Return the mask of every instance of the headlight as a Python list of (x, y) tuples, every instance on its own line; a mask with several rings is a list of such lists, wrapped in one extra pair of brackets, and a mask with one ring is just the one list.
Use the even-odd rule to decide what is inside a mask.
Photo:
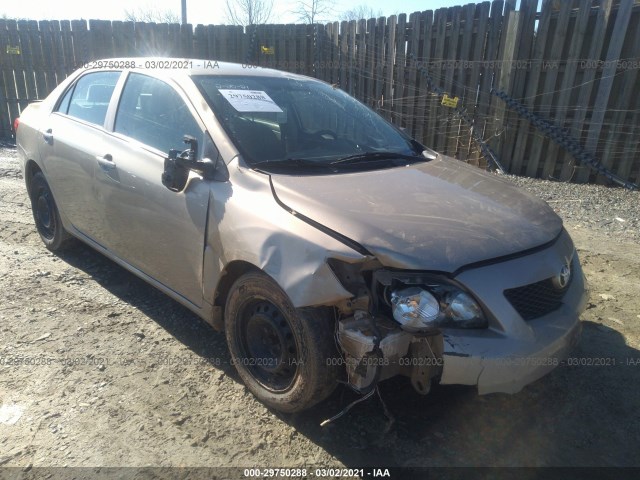
[(447, 295), (449, 302), (444, 312), (447, 319), (449, 320), (450, 326), (462, 328), (482, 328), (487, 327), (487, 322), (480, 307), (474, 299), (468, 294), (459, 290), (458, 291)]
[(390, 300), (394, 319), (400, 323), (403, 329), (414, 332), (431, 330), (440, 327), (467, 328), (486, 328), (488, 324), (482, 310), (475, 300), (467, 293), (454, 286), (445, 285), (432, 287), (428, 290), (420, 287), (412, 287), (396, 290), (391, 293)]
[(391, 301), (394, 319), (402, 325), (403, 329), (410, 331), (417, 331), (437, 327), (436, 322), (440, 313), (439, 301), (429, 292), (417, 287), (408, 288), (391, 293)]

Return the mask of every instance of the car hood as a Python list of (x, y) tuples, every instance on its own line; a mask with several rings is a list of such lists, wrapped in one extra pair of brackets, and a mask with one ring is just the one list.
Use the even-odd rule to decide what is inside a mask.
[(330, 175), (291, 176), (272, 174), (271, 179), (274, 192), (280, 202), (290, 209), (361, 244), (386, 267), (452, 272), (466, 265), (520, 252), (548, 243), (558, 236), (562, 228), (562, 221), (546, 203), (520, 190), (510, 183), (462, 162), (439, 155), (436, 160), (390, 169)]

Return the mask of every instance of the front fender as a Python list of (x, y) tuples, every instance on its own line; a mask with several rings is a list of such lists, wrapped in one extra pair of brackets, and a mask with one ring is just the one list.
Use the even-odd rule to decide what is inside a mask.
[(328, 258), (334, 258), (350, 263), (365, 261), (366, 257), (336, 239), (306, 223), (281, 207), (275, 200), (270, 188), (268, 175), (240, 167), (236, 158), (229, 164), (230, 182), (212, 185), (204, 259), (205, 273), (205, 299), (212, 304), (215, 288), (226, 266), (235, 261), (243, 261), (255, 266), (272, 277), (288, 295), (295, 307), (323, 305), (332, 305), (353, 296), (339, 281), (327, 263)]

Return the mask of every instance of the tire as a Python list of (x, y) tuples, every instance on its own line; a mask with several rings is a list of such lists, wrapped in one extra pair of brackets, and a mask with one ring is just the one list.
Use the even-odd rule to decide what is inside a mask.
[(233, 285), (228, 297), (225, 310), (225, 324), (226, 336), (233, 363), (248, 389), (263, 403), (276, 410), (289, 413), (305, 410), (328, 397), (337, 386), (338, 368), (330, 359), (336, 359), (336, 349), (334, 339), (334, 325), (329, 309), (295, 309), (286, 294), (273, 279), (262, 273), (248, 273), (239, 278)]
[(48, 249), (55, 252), (61, 250), (67, 246), (71, 237), (64, 228), (61, 221), (58, 209), (49, 186), (42, 172), (38, 172), (33, 177), (30, 184), (30, 197), (33, 215), (36, 227), (43, 242)]

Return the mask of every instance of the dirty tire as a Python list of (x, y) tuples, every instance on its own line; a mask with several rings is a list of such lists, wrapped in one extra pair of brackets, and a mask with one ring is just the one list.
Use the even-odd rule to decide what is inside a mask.
[(308, 408), (328, 397), (337, 385), (338, 367), (332, 366), (328, 359), (335, 358), (334, 326), (330, 311), (309, 308), (295, 309), (286, 294), (273, 279), (262, 273), (249, 273), (239, 278), (232, 286), (225, 309), (225, 327), (228, 346), (235, 366), (246, 386), (259, 400), (268, 406), (283, 412), (297, 412)]
[(41, 239), (49, 250), (54, 251), (60, 250), (67, 246), (71, 238), (67, 231), (63, 228), (58, 209), (49, 186), (43, 174), (39, 172), (33, 176), (30, 186), (30, 196), (32, 211), (36, 227)]

